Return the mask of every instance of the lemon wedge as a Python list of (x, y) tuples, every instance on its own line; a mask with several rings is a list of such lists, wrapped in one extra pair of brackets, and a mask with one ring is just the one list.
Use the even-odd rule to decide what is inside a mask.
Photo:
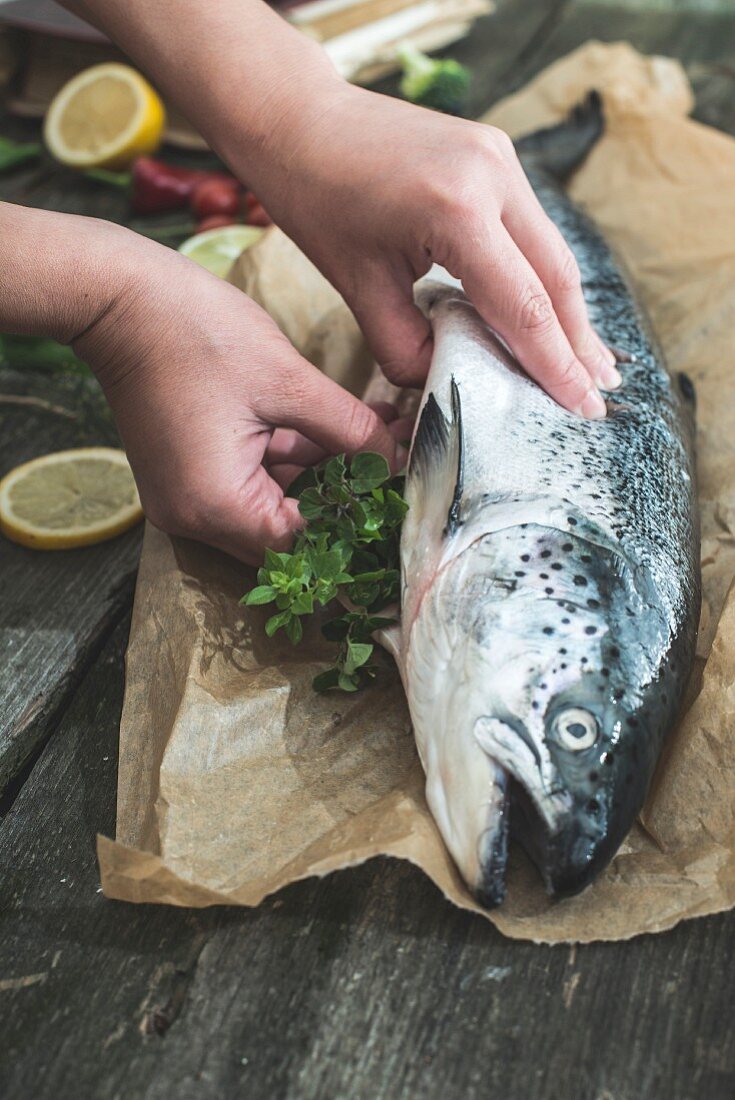
[(63, 164), (76, 169), (105, 168), (117, 170), (127, 168), (137, 156), (153, 152), (160, 143), (165, 123), (165, 111), (159, 96), (143, 77), (131, 67), (118, 63), (104, 63), (84, 70), (64, 85), (49, 105), (44, 124), (44, 139), (51, 154)]
[(37, 458), (15, 468), (0, 481), (0, 530), (8, 538), (26, 547), (53, 550), (86, 546), (115, 537), (141, 520), (143, 515), (132, 472), (123, 451), (104, 447), (90, 447), (58, 452)]
[(204, 231), (187, 239), (179, 246), (178, 251), (191, 259), (212, 273), (225, 278), (233, 264), (243, 251), (261, 238), (265, 230), (261, 228), (236, 224)]

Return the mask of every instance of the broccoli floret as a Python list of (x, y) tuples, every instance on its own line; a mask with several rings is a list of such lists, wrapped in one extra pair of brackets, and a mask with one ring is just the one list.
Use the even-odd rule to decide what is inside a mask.
[(410, 45), (404, 45), (398, 48), (397, 55), (403, 67), (403, 75), (400, 85), (401, 94), (408, 100), (414, 103), (450, 114), (459, 115), (463, 114), (472, 75), (467, 68), (454, 59), (432, 59)]

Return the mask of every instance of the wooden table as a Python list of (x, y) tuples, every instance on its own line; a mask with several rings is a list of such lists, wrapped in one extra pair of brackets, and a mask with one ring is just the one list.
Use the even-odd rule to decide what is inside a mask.
[[(286, 889), (258, 909), (193, 911), (124, 905), (102, 898), (95, 858), (95, 834), (114, 832), (117, 736), (123, 687), (123, 663), (140, 535), (137, 531), (106, 546), (58, 555), (37, 555), (0, 540), (0, 1040), (1, 1097), (159, 1097), (428, 1098), (503, 1097), (553, 1100), (728, 1099), (735, 1095), (735, 1037), (729, 955), (735, 948), (735, 913), (685, 924), (663, 935), (617, 944), (549, 948), (507, 941), (484, 921), (451, 908), (418, 870), (385, 860)], [(735, 133), (735, 14), (729, 1), (633, 0), (609, 7), (595, 0), (501, 0), (497, 14), (486, 19), (456, 52), (475, 69), (476, 112), (588, 38), (631, 40), (639, 49), (677, 55), (686, 62), (698, 93), (698, 116)], [(55, 447), (109, 438), (111, 429), (91, 397), (81, 404), (58, 379), (2, 372), (0, 390), (71, 409), (75, 419), (32, 404), (0, 403), (0, 475), (19, 461)], [(40, 206), (124, 218), (124, 202), (45, 164), (2, 179), (2, 196)], [(0, 133), (27, 131), (29, 127), (4, 119)]]

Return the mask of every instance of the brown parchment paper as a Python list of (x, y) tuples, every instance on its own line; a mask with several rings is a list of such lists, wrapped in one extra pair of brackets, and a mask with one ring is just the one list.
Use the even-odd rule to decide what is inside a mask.
[[(127, 683), (121, 729), (117, 838), (98, 840), (103, 889), (110, 898), (198, 906), (220, 903), (252, 905), (290, 881), (335, 870), (381, 854), (410, 860), (424, 870), (453, 904), (476, 909), (447, 855), (425, 804), (421, 772), (397, 675), (388, 673), (380, 687), (352, 697), (314, 695), (309, 684), (326, 653), (316, 630), (301, 648), (263, 637), (263, 609), (243, 610), (237, 602), (249, 580), (242, 566), (216, 552), (147, 528), (127, 659)], [(704, 605), (698, 663), (688, 709), (670, 742), (643, 815), (609, 868), (594, 885), (578, 898), (551, 904), (522, 852), (511, 852), (508, 902), (485, 917), (510, 936), (545, 942), (615, 939), (666, 929), (684, 918), (720, 911), (735, 905), (735, 597), (731, 591), (735, 560), (735, 141), (686, 119), (692, 96), (682, 69), (670, 60), (640, 57), (628, 46), (591, 43), (548, 69), (523, 92), (499, 104), (487, 118), (516, 134), (557, 119), (592, 86), (604, 92), (608, 130), (572, 183), (572, 196), (590, 210), (631, 271), (673, 369), (688, 371), (698, 390), (699, 479), (703, 528)], [(288, 240), (274, 230), (238, 262), (230, 278), (267, 307), (294, 343), (318, 365), (362, 393), (372, 370), (354, 321), (339, 298)]]

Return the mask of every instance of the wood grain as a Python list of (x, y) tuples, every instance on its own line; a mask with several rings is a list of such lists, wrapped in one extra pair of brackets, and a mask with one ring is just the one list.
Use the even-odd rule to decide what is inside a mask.
[[(0, 796), (49, 734), (93, 654), (130, 602), (139, 553), (140, 528), (112, 542), (81, 550), (50, 553), (28, 550), (0, 537)], [(28, 406), (0, 403), (0, 477), (17, 464), (48, 451), (92, 443), (115, 443), (116, 435), (110, 421), (101, 416), (90, 418), (90, 408), (96, 408), (93, 394), (80, 399), (77, 385), (70, 386), (42, 376), (23, 377), (8, 370), (0, 372), (0, 392), (40, 396), (78, 416), (74, 419)]]
[(510, 1097), (525, 1100), (695, 1100), (730, 1100), (735, 1082), (735, 1033), (731, 1026), (731, 982), (727, 961), (735, 938), (735, 913), (696, 921), (668, 933), (616, 944), (548, 948), (506, 940), (484, 921), (450, 907), (418, 870), (387, 860), (290, 887), (255, 911), (190, 911), (107, 902), (99, 893), (94, 834), (113, 830), (116, 751), (127, 621), (122, 623), (101, 653), (0, 829), (0, 1030), (0, 1096), (11, 1098), (124, 1097), (188, 1100), (242, 1096), (382, 1100)]

